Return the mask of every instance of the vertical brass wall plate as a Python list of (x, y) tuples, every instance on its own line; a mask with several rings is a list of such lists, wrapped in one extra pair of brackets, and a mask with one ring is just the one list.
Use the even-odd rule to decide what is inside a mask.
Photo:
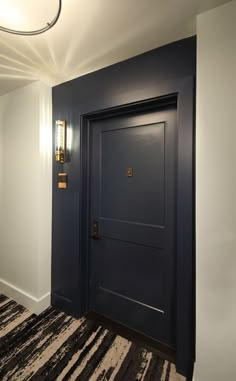
[(65, 163), (66, 161), (66, 121), (64, 120), (57, 120), (56, 122), (56, 126), (55, 145), (55, 155), (56, 161), (60, 162), (61, 163)]
[(67, 180), (68, 178), (66, 173), (58, 173), (57, 180), (58, 188), (61, 189), (66, 189), (67, 187)]
[(126, 168), (126, 176), (129, 177), (133, 177), (133, 168)]

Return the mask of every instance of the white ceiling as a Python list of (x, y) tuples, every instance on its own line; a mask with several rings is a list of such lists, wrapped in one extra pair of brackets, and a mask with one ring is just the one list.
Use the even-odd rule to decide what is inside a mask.
[[(196, 33), (195, 26), (196, 15), (207, 10), (227, 2), (229, 0), (62, 0), (62, 9), (61, 16), (57, 24), (50, 30), (43, 34), (32, 37), (16, 36), (0, 31), (0, 95), (39, 79), (52, 86), (120, 61), (160, 46), (192, 35)], [(16, 29), (36, 29), (46, 26), (46, 23), (52, 20), (57, 10), (58, 0), (0, 0), (0, 25)]]

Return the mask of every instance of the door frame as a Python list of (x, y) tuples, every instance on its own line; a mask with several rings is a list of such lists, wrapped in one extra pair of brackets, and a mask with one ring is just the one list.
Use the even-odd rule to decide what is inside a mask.
[(175, 103), (177, 104), (177, 171), (176, 224), (176, 238), (177, 244), (176, 259), (176, 363), (177, 371), (191, 379), (193, 371), (195, 352), (195, 234), (194, 217), (195, 219), (194, 187), (195, 165), (194, 133), (195, 121), (195, 83), (193, 77), (188, 77), (183, 80), (172, 82), (166, 82), (158, 87), (151, 96), (139, 99), (133, 102), (123, 103), (119, 99), (116, 106), (101, 108), (97, 110), (91, 110), (80, 116), (80, 137), (81, 141), (80, 162), (80, 198), (81, 202), (80, 211), (79, 247), (80, 257), (80, 285), (81, 292), (80, 309), (82, 314), (87, 312), (89, 308), (89, 251), (90, 229), (90, 176), (91, 128), (90, 121), (106, 117), (123, 114), (141, 109), (146, 110), (152, 108)]

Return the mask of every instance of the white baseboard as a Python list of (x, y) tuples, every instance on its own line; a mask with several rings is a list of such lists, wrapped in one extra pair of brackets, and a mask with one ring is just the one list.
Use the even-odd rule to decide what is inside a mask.
[(1, 293), (27, 308), (37, 315), (44, 311), (44, 310), (50, 306), (50, 293), (45, 294), (45, 295), (40, 298), (36, 298), (28, 293), (16, 287), (2, 279), (0, 279), (0, 293)]

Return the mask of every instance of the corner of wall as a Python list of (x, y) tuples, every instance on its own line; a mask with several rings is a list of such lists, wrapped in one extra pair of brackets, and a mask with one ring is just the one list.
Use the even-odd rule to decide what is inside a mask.
[(39, 132), (40, 137), (39, 140), (40, 174), (39, 195), (39, 223), (38, 240), (39, 244), (38, 248), (39, 252), (38, 259), (39, 297), (48, 292), (51, 288), (51, 242), (52, 220), (52, 89), (43, 83), (39, 83), (40, 96), (39, 105), (40, 109)]
[(38, 315), (50, 306), (50, 294), (49, 292), (44, 295), (40, 298), (36, 298), (22, 289), (18, 288), (2, 279), (0, 279), (0, 287), (1, 293), (5, 294), (4, 295), (22, 305), (34, 313)]

